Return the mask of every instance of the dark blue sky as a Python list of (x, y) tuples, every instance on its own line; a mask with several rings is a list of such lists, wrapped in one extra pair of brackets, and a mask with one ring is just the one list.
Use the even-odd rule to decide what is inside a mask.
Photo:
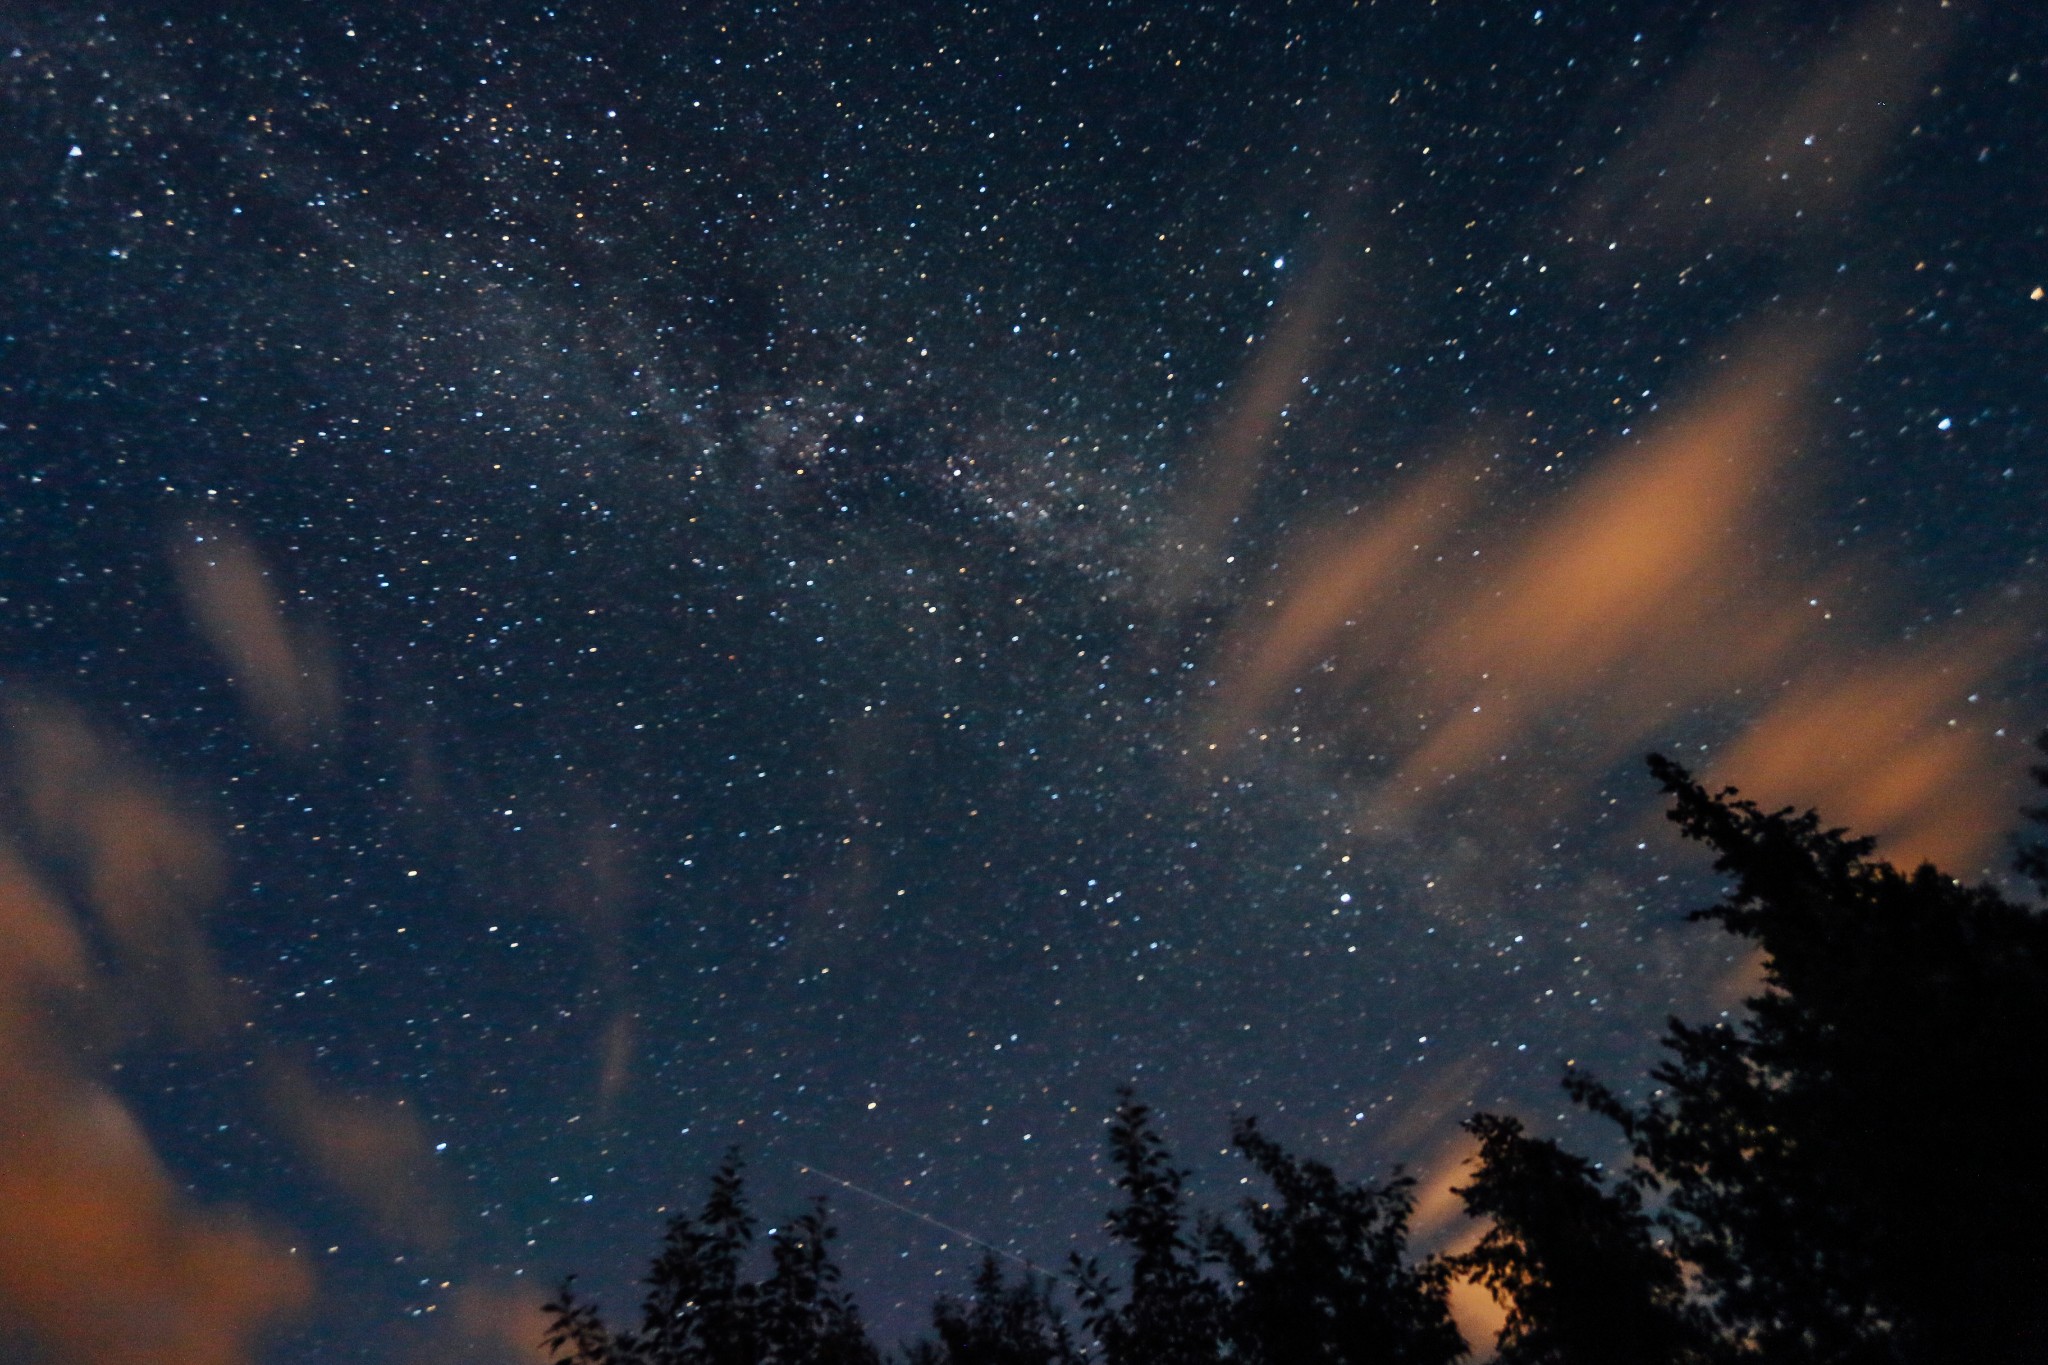
[[(1610, 1139), (1556, 1094), (1565, 1060), (1632, 1078), (1666, 1015), (1726, 1008), (1743, 982), (1723, 940), (1681, 920), (1712, 886), (1661, 826), (1639, 755), (1659, 747), (1770, 802), (1807, 802), (1969, 877), (2001, 873), (2029, 735), (2044, 723), (2040, 557), (2048, 533), (2042, 20), (2022, 5), (780, 5), (44, 6), (0, 21), (0, 260), (0, 709), (0, 923), (23, 948), (0, 974), (1, 1167), (1, 1273), (11, 1318), (78, 1360), (513, 1360), (528, 1308), (567, 1269), (618, 1305), (662, 1218), (738, 1142), (767, 1216), (834, 1192), (850, 1279), (889, 1339), (974, 1267), (959, 1239), (797, 1168), (808, 1164), (1045, 1265), (1089, 1242), (1108, 1191), (1095, 1162), (1114, 1086), (1134, 1079), (1219, 1203), (1240, 1175), (1218, 1154), (1233, 1105), (1355, 1175), (1407, 1161), (1440, 1190), (1472, 1106), (1510, 1107), (1596, 1151)], [(1425, 1199), (1427, 1237), (1463, 1231)]]

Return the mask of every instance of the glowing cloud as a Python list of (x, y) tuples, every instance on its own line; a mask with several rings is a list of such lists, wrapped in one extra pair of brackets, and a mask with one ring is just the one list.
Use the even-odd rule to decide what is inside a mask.
[(1488, 759), (1560, 708), (1597, 708), (1608, 745), (1631, 744), (1655, 709), (1705, 699), (1782, 641), (1784, 633), (1742, 570), (1763, 541), (1762, 503), (1778, 483), (1799, 392), (1818, 358), (1814, 345), (1775, 334), (1753, 344), (1704, 395), (1637, 446), (1623, 446), (1546, 517), (1416, 648), (1423, 701), (1434, 723), (1385, 793), (1396, 802)]
[(431, 1178), (429, 1135), (417, 1112), (402, 1099), (381, 1100), (335, 1093), (322, 1087), (308, 1070), (292, 1062), (274, 1061), (269, 1067), (267, 1090), (272, 1116), (327, 1181), (363, 1209), (379, 1232), (392, 1239), (429, 1248), (444, 1248), (451, 1239), (450, 1220)]
[(1709, 782), (1735, 784), (1763, 805), (1818, 809), (1828, 823), (1880, 838), (1879, 855), (1907, 867), (1929, 860), (1958, 875), (1969, 873), (2010, 820), (2019, 796), (2021, 769), (2012, 740), (2002, 742), (1976, 697), (2020, 654), (2022, 633), (1990, 624), (1948, 630), (1909, 650), (1852, 660), (1825, 659), (1810, 666), (1709, 770)]
[(0, 926), (9, 948), (0, 958), (0, 1303), (61, 1361), (77, 1365), (240, 1365), (253, 1359), (261, 1334), (309, 1300), (313, 1278), (294, 1253), (237, 1209), (201, 1206), (183, 1194), (118, 1096), (88, 1077), (80, 1050), (67, 1039), (64, 1025), (93, 999), (101, 979), (91, 967), (82, 934), (66, 907), (10, 848), (0, 844)]
[(1964, 704), (2014, 666), (2020, 632), (1987, 626), (1900, 649), (1834, 609), (1844, 565), (1818, 582), (1793, 570), (1795, 467), (1806, 395), (1828, 352), (1817, 332), (1780, 328), (1736, 346), (1698, 393), (1640, 438), (1612, 447), (1575, 486), (1536, 504), (1477, 494), (1504, 477), (1457, 459), (1414, 477), (1380, 509), (1298, 538), (1268, 591), (1245, 607), (1218, 652), (1216, 700), (1199, 722), (1195, 749), (1207, 767), (1284, 720), (1326, 750), (1374, 757), (1387, 775), (1366, 785), (1363, 816), (1371, 828), (1400, 828), (1477, 795), (1480, 782), (1506, 786), (1484, 802), (1491, 821), (1539, 818), (1581, 798), (1602, 773), (1677, 732), (1717, 741), (1712, 773), (1774, 802), (1819, 803), (1827, 818), (1885, 838), (1891, 854), (1961, 863), (1979, 855), (2007, 820), (2017, 756), (1993, 742), (1991, 722)]
[(304, 749), (333, 727), (339, 710), (339, 686), (325, 654), (287, 622), (269, 571), (252, 542), (231, 527), (188, 522), (174, 531), (169, 542), (170, 559), (193, 622), (226, 667), (252, 719), (273, 741), (290, 750)]
[(38, 848), (78, 871), (84, 900), (118, 954), (128, 984), (189, 1042), (219, 1030), (225, 1009), (224, 984), (198, 916), (220, 893), (224, 872), (222, 852), (203, 826), (170, 799), (139, 766), (97, 735), (75, 710), (57, 703), (32, 700), (16, 703), (9, 715), (15, 775)]

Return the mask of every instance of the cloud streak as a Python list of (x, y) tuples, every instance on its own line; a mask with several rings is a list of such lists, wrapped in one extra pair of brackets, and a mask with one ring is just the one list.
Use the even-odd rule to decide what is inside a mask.
[(1826, 339), (1810, 328), (1762, 331), (1731, 350), (1692, 397), (1642, 436), (1613, 446), (1576, 485), (1540, 501), (1500, 496), (1501, 479), (1473, 461), (1450, 459), (1393, 492), (1379, 509), (1299, 538), (1266, 591), (1243, 609), (1217, 657), (1218, 696), (1198, 725), (1196, 751), (1208, 766), (1246, 761), (1237, 755), (1284, 724), (1358, 772), (1365, 823), (1389, 831), (1482, 802), (1495, 820), (1551, 819), (1583, 800), (1614, 765), (1677, 737), (1713, 742), (1712, 776), (1754, 789), (1765, 802), (1821, 802), (1827, 815), (1879, 835), (1896, 856), (1962, 863), (1980, 855), (2006, 823), (2015, 761), (1963, 698), (1988, 691), (2016, 665), (2023, 632), (2000, 624), (1962, 626), (1913, 646), (1891, 643), (1840, 606), (1845, 571), (1883, 582), (1871, 565), (1803, 572), (1794, 521), (1807, 394), (1828, 359)]
[(169, 537), (169, 552), (175, 576), (195, 628), (213, 649), (230, 676), (253, 723), (273, 741), (287, 750), (303, 751), (335, 727), (339, 711), (339, 685), (330, 661), (306, 632), (294, 628), (285, 615), (271, 572), (253, 543), (237, 529), (223, 524), (187, 521)]

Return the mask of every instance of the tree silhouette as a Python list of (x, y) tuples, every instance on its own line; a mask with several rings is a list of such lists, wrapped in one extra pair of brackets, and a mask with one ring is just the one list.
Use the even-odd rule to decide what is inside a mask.
[(649, 1274), (640, 1340), (650, 1361), (700, 1361), (707, 1365), (749, 1365), (761, 1355), (763, 1346), (757, 1288), (741, 1280), (742, 1266), (755, 1237), (755, 1221), (746, 1209), (738, 1152), (730, 1150), (713, 1176), (706, 1204), (696, 1220), (680, 1215), (672, 1219)]
[[(1966, 886), (1925, 865), (1908, 874), (1872, 857), (1874, 845), (1791, 809), (1766, 812), (1729, 789), (1711, 795), (1675, 763), (1650, 759), (1683, 834), (1708, 846), (1731, 887), (1718, 904), (1693, 914), (1757, 946), (1765, 984), (1741, 1016), (1696, 1026), (1670, 1020), (1651, 1098), (1639, 1107), (1582, 1074), (1566, 1079), (1574, 1098), (1621, 1124), (1636, 1164), (1618, 1181), (1506, 1117), (1478, 1114), (1465, 1125), (1482, 1143), (1472, 1179), (1455, 1191), (1490, 1228), (1469, 1253), (1414, 1265), (1406, 1254), (1412, 1183), (1348, 1184), (1323, 1164), (1293, 1156), (1244, 1118), (1232, 1138), (1274, 1192), (1243, 1204), (1241, 1226), (1190, 1212), (1185, 1183), (1146, 1107), (1125, 1087), (1107, 1128), (1118, 1200), (1104, 1221), (1128, 1283), (1077, 1254), (1069, 1274), (1091, 1345), (1073, 1340), (1043, 1279), (1009, 1280), (986, 1258), (968, 1300), (941, 1299), (933, 1308), (934, 1337), (909, 1348), (905, 1365), (1440, 1365), (1465, 1354), (1445, 1305), (1449, 1275), (1471, 1274), (1509, 1308), (1498, 1344), (1502, 1365), (2018, 1365), (2048, 1360), (2048, 1318), (2036, 1306), (2048, 1264), (2048, 1129), (2023, 1117), (2048, 1036), (2048, 921), (1989, 886)], [(833, 1233), (822, 1201), (771, 1234), (766, 1280), (746, 1278), (756, 1239), (736, 1156), (727, 1156), (699, 1213), (672, 1218), (651, 1269), (639, 1329), (615, 1333), (568, 1282), (547, 1309), (555, 1365), (880, 1365), (828, 1251)], [(2048, 886), (2048, 845), (2023, 847), (2017, 867)]]
[(771, 1234), (770, 1278), (757, 1284), (742, 1277), (757, 1227), (745, 1204), (739, 1157), (730, 1151), (713, 1177), (703, 1212), (672, 1217), (649, 1272), (639, 1331), (615, 1332), (605, 1325), (596, 1306), (577, 1297), (568, 1281), (545, 1309), (552, 1321), (543, 1341), (558, 1365), (879, 1365), (880, 1356), (868, 1340), (854, 1304), (839, 1286), (839, 1271), (828, 1255), (833, 1235), (823, 1200)]
[[(2037, 840), (2021, 845), (2015, 860), (2015, 870), (2033, 880), (2040, 895), (2048, 898), (2048, 841)], [(2048, 826), (2048, 805), (2026, 808), (2023, 812), (2035, 825)], [(2030, 767), (2030, 774), (2038, 786), (2048, 790), (2048, 764), (2038, 764)], [(2044, 732), (2033, 741), (2037, 750), (2048, 756), (2048, 732)]]
[(1413, 1267), (1405, 1257), (1413, 1181), (1400, 1176), (1381, 1186), (1342, 1182), (1327, 1165), (1291, 1156), (1245, 1116), (1234, 1124), (1233, 1142), (1275, 1189), (1278, 1203), (1248, 1199), (1241, 1205), (1252, 1239), (1215, 1220), (1208, 1227), (1210, 1251), (1230, 1269), (1235, 1285), (1226, 1310), (1225, 1332), (1235, 1359), (1262, 1365), (1321, 1362), (1337, 1365), (1440, 1365), (1465, 1354), (1465, 1346), (1448, 1314), (1446, 1270), (1439, 1263)]
[(837, 1235), (827, 1217), (825, 1200), (818, 1198), (811, 1208), (774, 1231), (771, 1238), (774, 1272), (760, 1289), (761, 1319), (768, 1349), (763, 1360), (808, 1365), (879, 1365), (880, 1356), (869, 1341), (852, 1298), (840, 1286), (840, 1270), (829, 1256), (829, 1242)]
[(1638, 1189), (1626, 1182), (1610, 1190), (1590, 1163), (1545, 1140), (1530, 1138), (1514, 1119), (1480, 1113), (1463, 1125), (1482, 1142), (1476, 1174), (1457, 1190), (1469, 1215), (1493, 1220), (1479, 1245), (1448, 1262), (1456, 1272), (1473, 1276), (1508, 1310), (1498, 1341), (1499, 1365), (1686, 1365), (1706, 1360), (1709, 1334), (1697, 1311), (1687, 1304), (1681, 1265), (1656, 1240)]
[(937, 1300), (932, 1311), (936, 1341), (920, 1342), (908, 1352), (909, 1365), (1081, 1365), (1086, 1355), (1076, 1344), (1052, 1299), (1052, 1282), (1027, 1273), (1014, 1282), (1007, 1281), (994, 1254), (985, 1255), (976, 1276), (971, 1299), (966, 1304), (946, 1295)]
[(1757, 1356), (1776, 1363), (2048, 1360), (2048, 1322), (2036, 1307), (2048, 1265), (2040, 1230), (2048, 1213), (2048, 1131), (2016, 1114), (2013, 1102), (2041, 1072), (2040, 1048), (2048, 1036), (2048, 924), (1988, 886), (1968, 887), (1924, 865), (1909, 875), (1870, 857), (1873, 842), (1822, 827), (1815, 813), (1765, 812), (1732, 790), (1710, 795), (1677, 765), (1653, 756), (1650, 768), (1675, 801), (1670, 816), (1687, 836), (1709, 846), (1734, 887), (1718, 905), (1696, 912), (1763, 950), (1766, 985), (1738, 1024), (1670, 1025), (1667, 1060), (1652, 1073), (1663, 1090), (1638, 1110), (1589, 1079), (1569, 1083), (1576, 1097), (1622, 1124), (1643, 1167), (1668, 1194), (1667, 1217), (1679, 1255), (1697, 1267), (1720, 1324)]
[(1092, 1258), (1073, 1257), (1072, 1272), (1083, 1315), (1106, 1365), (1209, 1365), (1222, 1359), (1224, 1297), (1220, 1286), (1205, 1272), (1200, 1244), (1189, 1233), (1184, 1201), (1185, 1172), (1174, 1166), (1162, 1139), (1151, 1127), (1151, 1112), (1124, 1086), (1109, 1126), (1109, 1144), (1124, 1202), (1110, 1212), (1105, 1224), (1112, 1238), (1128, 1250), (1130, 1284), (1121, 1290)]

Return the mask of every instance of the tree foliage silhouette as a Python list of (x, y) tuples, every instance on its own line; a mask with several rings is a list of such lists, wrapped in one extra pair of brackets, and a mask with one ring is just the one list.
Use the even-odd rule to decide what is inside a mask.
[(1053, 1300), (1053, 1285), (1049, 1280), (1027, 1273), (1015, 1282), (1007, 1280), (994, 1254), (986, 1254), (976, 1275), (972, 1297), (965, 1303), (946, 1295), (937, 1300), (932, 1311), (936, 1340), (917, 1343), (908, 1353), (908, 1365), (1080, 1365), (1087, 1358), (1073, 1338)]
[(1499, 1365), (1688, 1365), (1708, 1359), (1708, 1331), (1686, 1299), (1683, 1271), (1676, 1259), (1657, 1242), (1638, 1189), (1627, 1182), (1610, 1189), (1592, 1164), (1546, 1140), (1528, 1137), (1516, 1119), (1480, 1113), (1463, 1125), (1482, 1142), (1476, 1172), (1469, 1183), (1456, 1189), (1471, 1216), (1491, 1220), (1491, 1226), (1474, 1249), (1448, 1260), (1449, 1268), (1484, 1285), (1508, 1311), (1497, 1345)]
[(1738, 1023), (1670, 1024), (1667, 1060), (1652, 1073), (1663, 1091), (1639, 1109), (1589, 1079), (1569, 1083), (1576, 1096), (1623, 1125), (1641, 1165), (1667, 1194), (1667, 1219), (1679, 1255), (1697, 1267), (1719, 1322), (1746, 1350), (1773, 1363), (2048, 1360), (2048, 1331), (2036, 1304), (2048, 1267), (2040, 1230), (2048, 1213), (2048, 1130), (2019, 1119), (2012, 1106), (2048, 1040), (2048, 923), (1988, 886), (1966, 886), (1925, 865), (1907, 874), (1871, 857), (1873, 842), (1822, 827), (1815, 813), (1765, 812), (1731, 789), (1710, 795), (1680, 766), (1653, 756), (1650, 768), (1675, 802), (1670, 817), (1688, 837), (1707, 845), (1734, 886), (1719, 904), (1694, 914), (1758, 945), (1766, 981)]
[(1325, 1164), (1292, 1156), (1246, 1116), (1234, 1124), (1233, 1143), (1271, 1184), (1279, 1202), (1245, 1199), (1242, 1209), (1251, 1237), (1215, 1220), (1208, 1226), (1210, 1252), (1228, 1268), (1235, 1283), (1225, 1311), (1225, 1334), (1235, 1359), (1262, 1365), (1323, 1362), (1339, 1365), (1440, 1365), (1464, 1354), (1465, 1346), (1447, 1310), (1447, 1273), (1441, 1264), (1412, 1265), (1406, 1257), (1408, 1221), (1413, 1202), (1413, 1180), (1400, 1176), (1383, 1185), (1345, 1183)]
[(1112, 1239), (1127, 1250), (1129, 1285), (1119, 1288), (1094, 1259), (1074, 1254), (1072, 1271), (1084, 1318), (1107, 1365), (1206, 1365), (1221, 1360), (1224, 1300), (1221, 1288), (1204, 1269), (1201, 1243), (1191, 1234), (1184, 1199), (1185, 1172), (1174, 1165), (1163, 1141), (1151, 1125), (1151, 1111), (1125, 1086), (1109, 1125), (1109, 1145), (1123, 1202), (1109, 1213), (1105, 1226)]
[(606, 1327), (595, 1305), (579, 1299), (568, 1281), (544, 1309), (553, 1319), (544, 1342), (558, 1365), (877, 1365), (881, 1357), (869, 1341), (851, 1298), (843, 1290), (828, 1248), (834, 1234), (822, 1200), (771, 1234), (771, 1275), (759, 1283), (742, 1278), (757, 1226), (746, 1206), (738, 1154), (729, 1153), (713, 1177), (707, 1202), (699, 1215), (677, 1214), (670, 1222), (649, 1272), (639, 1331), (615, 1332)]
[[(939, 1299), (930, 1338), (909, 1348), (905, 1365), (1444, 1365), (1465, 1353), (1446, 1306), (1450, 1278), (1472, 1276), (1509, 1310), (1497, 1345), (1502, 1365), (2011, 1365), (2048, 1360), (2048, 1318), (2036, 1306), (2048, 1267), (2048, 1131), (2021, 1112), (2048, 1042), (2048, 921), (1989, 886), (1966, 886), (1928, 866), (1902, 873), (1812, 812), (1765, 811), (1730, 789), (1710, 794), (1673, 762), (1649, 761), (1684, 835), (1707, 846), (1730, 886), (1720, 903), (1694, 913), (1755, 946), (1764, 984), (1739, 1016), (1696, 1026), (1670, 1020), (1650, 1099), (1638, 1106), (1583, 1074), (1566, 1078), (1569, 1093), (1622, 1127), (1635, 1163), (1619, 1180), (1505, 1117), (1479, 1114), (1465, 1124), (1482, 1145), (1470, 1179), (1455, 1191), (1488, 1229), (1469, 1252), (1415, 1263), (1407, 1252), (1412, 1183), (1348, 1184), (1326, 1165), (1291, 1155), (1246, 1118), (1232, 1132), (1236, 1146), (1272, 1188), (1272, 1198), (1245, 1201), (1237, 1224), (1190, 1210), (1185, 1182), (1147, 1108), (1124, 1088), (1106, 1131), (1117, 1196), (1104, 1224), (1121, 1266), (1075, 1255), (1068, 1275), (1088, 1341), (1069, 1333), (1046, 1279), (1007, 1280), (991, 1256), (966, 1300)], [(560, 1365), (880, 1365), (828, 1251), (833, 1234), (822, 1202), (771, 1233), (766, 1280), (747, 1279), (756, 1239), (735, 1156), (727, 1156), (700, 1213), (673, 1218), (651, 1270), (638, 1329), (615, 1333), (567, 1282), (553, 1303), (547, 1344)], [(2048, 844), (2023, 846), (2016, 866), (2048, 890)]]

